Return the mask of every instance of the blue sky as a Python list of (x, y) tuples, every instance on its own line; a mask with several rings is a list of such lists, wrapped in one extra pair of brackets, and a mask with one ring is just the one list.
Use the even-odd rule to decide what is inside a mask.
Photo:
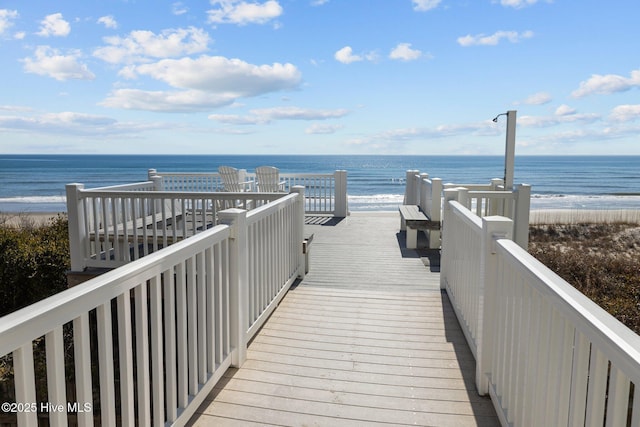
[(542, 0), (220, 0), (179, 2), (140, 0), (70, 1), (18, 0), (0, 3), (0, 77), (5, 83), (0, 94), (0, 153), (311, 154), (504, 154), (506, 118), (493, 123), (491, 118), (509, 110), (518, 110), (516, 155), (561, 154), (640, 154), (640, 24), (640, 3), (635, 0), (592, 1)]

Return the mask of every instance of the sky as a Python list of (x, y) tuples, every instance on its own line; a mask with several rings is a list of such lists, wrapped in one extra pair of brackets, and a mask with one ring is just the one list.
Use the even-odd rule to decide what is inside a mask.
[(505, 150), (506, 116), (494, 117), (511, 110), (516, 110), (516, 155), (640, 155), (640, 2), (633, 0), (207, 0), (196, 1), (128, 0), (79, 1), (63, 0), (3, 0), (0, 4), (0, 82), (0, 154), (308, 154), (503, 155)]

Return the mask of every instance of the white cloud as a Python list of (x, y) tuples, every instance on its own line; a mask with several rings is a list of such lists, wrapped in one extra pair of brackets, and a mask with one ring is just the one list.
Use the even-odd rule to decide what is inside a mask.
[[(0, 129), (11, 131), (25, 131), (49, 135), (55, 134), (59, 135), (103, 138), (108, 135), (119, 135), (144, 132), (148, 130), (165, 129), (171, 128), (168, 124), (150, 123), (127, 123), (119, 122), (111, 117), (72, 112), (61, 112), (59, 113), (49, 113), (37, 115), (0, 115)], [(175, 124), (169, 125), (175, 129)]]
[(115, 29), (119, 26), (118, 25), (114, 17), (110, 15), (106, 16), (103, 16), (98, 19), (97, 22), (103, 24), (106, 28)]
[(332, 134), (340, 130), (345, 127), (342, 125), (338, 125), (326, 124), (314, 123), (305, 130), (305, 134)]
[(334, 58), (338, 61), (345, 64), (362, 61), (364, 60), (373, 61), (377, 59), (377, 56), (375, 52), (369, 52), (369, 53), (354, 55), (351, 46), (345, 46), (339, 50), (334, 54)]
[(40, 31), (37, 34), (44, 37), (56, 36), (63, 37), (68, 35), (71, 31), (70, 24), (66, 21), (64, 19), (61, 13), (57, 13), (46, 16), (44, 20), (41, 21)]
[(592, 123), (601, 119), (600, 115), (596, 114), (581, 114), (576, 112), (576, 110), (566, 105), (560, 105), (552, 116), (523, 116), (518, 119), (518, 124), (525, 127), (545, 128), (570, 123)]
[(12, 21), (18, 17), (18, 13), (16, 10), (0, 9), (0, 35), (4, 34), (13, 25)]
[(312, 0), (310, 4), (313, 6), (321, 6), (329, 2), (329, 0)]
[(604, 75), (593, 74), (588, 80), (581, 82), (579, 88), (572, 93), (573, 97), (578, 98), (594, 94), (603, 94), (607, 95), (619, 92), (624, 92), (636, 87), (640, 87), (640, 70), (635, 70), (630, 73), (630, 77), (626, 77), (614, 74)]
[(337, 61), (347, 64), (354, 62), (362, 61), (364, 59), (358, 55), (353, 55), (352, 47), (346, 46), (336, 52), (334, 56)]
[(37, 47), (33, 58), (26, 58), (22, 60), (26, 72), (41, 75), (48, 76), (60, 81), (73, 79), (82, 80), (93, 80), (95, 76), (86, 65), (79, 62), (81, 56), (80, 52), (75, 50), (70, 51), (66, 54), (61, 54), (59, 50), (46, 46)]
[(167, 58), (203, 52), (207, 50), (210, 39), (208, 33), (201, 29), (192, 27), (185, 29), (167, 29), (158, 34), (148, 31), (133, 31), (126, 37), (105, 37), (104, 40), (107, 46), (96, 49), (93, 55), (107, 62), (116, 64), (121, 63), (130, 63), (145, 62), (151, 59)]
[(465, 47), (477, 45), (497, 45), (501, 40), (505, 39), (512, 43), (517, 43), (522, 40), (530, 38), (534, 35), (532, 31), (527, 31), (520, 33), (516, 31), (498, 31), (495, 33), (488, 36), (484, 34), (473, 35), (468, 35), (458, 38), (457, 41), (461, 46)]
[(640, 107), (639, 103), (634, 105), (619, 105), (613, 109), (610, 115), (610, 119), (615, 122), (626, 122), (638, 120), (640, 119)]
[(561, 105), (556, 109), (555, 114), (558, 116), (565, 116), (577, 113), (575, 109), (565, 104), (564, 104), (562, 105)]
[(435, 8), (440, 4), (441, 0), (412, 0), (412, 2), (414, 6), (414, 10), (419, 11), (427, 11)]
[(188, 7), (181, 2), (174, 2), (172, 5), (172, 13), (177, 16), (183, 15), (184, 14), (188, 12)]
[(255, 2), (248, 2), (241, 0), (210, 0), (212, 6), (217, 6), (217, 8), (208, 11), (208, 22), (215, 24), (233, 24), (244, 25), (253, 23), (258, 24), (264, 24), (278, 17), (282, 14), (283, 10), (277, 0), (269, 0), (263, 3)]
[[(500, 4), (503, 6), (511, 7), (516, 8), (520, 8), (532, 5), (537, 3), (540, 0), (500, 0)], [(551, 0), (547, 0), (548, 3), (551, 3)]]
[(411, 43), (400, 43), (394, 48), (392, 50), (388, 58), (395, 59), (405, 61), (409, 61), (419, 59), (422, 55), (421, 50), (411, 49)]
[(209, 116), (210, 119), (220, 122), (230, 124), (264, 124), (279, 120), (325, 120), (329, 119), (340, 118), (348, 114), (348, 110), (341, 109), (331, 110), (308, 109), (296, 107), (276, 107), (272, 108), (251, 110), (248, 116), (214, 114)]
[(552, 99), (551, 95), (545, 92), (539, 92), (529, 96), (524, 100), (515, 104), (534, 105), (541, 105), (549, 103)]
[(231, 104), (235, 101), (235, 97), (231, 94), (214, 94), (198, 90), (174, 91), (146, 91), (135, 89), (120, 89), (115, 91), (99, 105), (106, 106), (104, 107), (161, 112), (185, 112), (206, 111)]
[(134, 68), (135, 73), (139, 75), (145, 75), (164, 82), (174, 87), (202, 90), (214, 93), (231, 93), (237, 96), (255, 96), (270, 92), (294, 88), (299, 85), (301, 78), (299, 70), (292, 64), (255, 65), (236, 59), (230, 59), (218, 56), (202, 56), (196, 59), (184, 58), (178, 60), (166, 59), (155, 63), (139, 65)]
[(155, 111), (177, 112), (188, 111), (205, 111), (232, 104), (240, 97), (251, 97), (282, 90), (293, 89), (299, 85), (301, 76), (297, 68), (291, 64), (253, 65), (240, 60), (221, 57), (203, 56), (197, 59), (185, 58), (178, 60), (163, 60), (156, 63), (127, 67), (126, 72), (131, 77), (143, 75), (163, 82), (182, 91), (146, 91), (138, 89), (121, 89), (112, 93), (102, 104), (109, 107)]

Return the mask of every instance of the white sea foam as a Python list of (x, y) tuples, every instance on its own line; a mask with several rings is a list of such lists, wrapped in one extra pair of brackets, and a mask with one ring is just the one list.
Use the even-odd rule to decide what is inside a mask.
[(27, 196), (25, 197), (16, 197), (0, 198), (0, 203), (23, 203), (36, 204), (47, 203), (45, 204), (54, 203), (66, 203), (66, 196)]

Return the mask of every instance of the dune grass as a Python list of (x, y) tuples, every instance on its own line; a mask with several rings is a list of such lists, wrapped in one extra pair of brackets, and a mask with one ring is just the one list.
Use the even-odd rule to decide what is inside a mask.
[[(530, 226), (530, 235), (529, 252), (565, 280), (631, 329), (640, 335), (640, 225), (635, 223), (611, 221), (607, 222), (573, 222), (562, 224), (555, 223), (534, 225)], [(588, 221), (594, 221), (592, 216)]]

